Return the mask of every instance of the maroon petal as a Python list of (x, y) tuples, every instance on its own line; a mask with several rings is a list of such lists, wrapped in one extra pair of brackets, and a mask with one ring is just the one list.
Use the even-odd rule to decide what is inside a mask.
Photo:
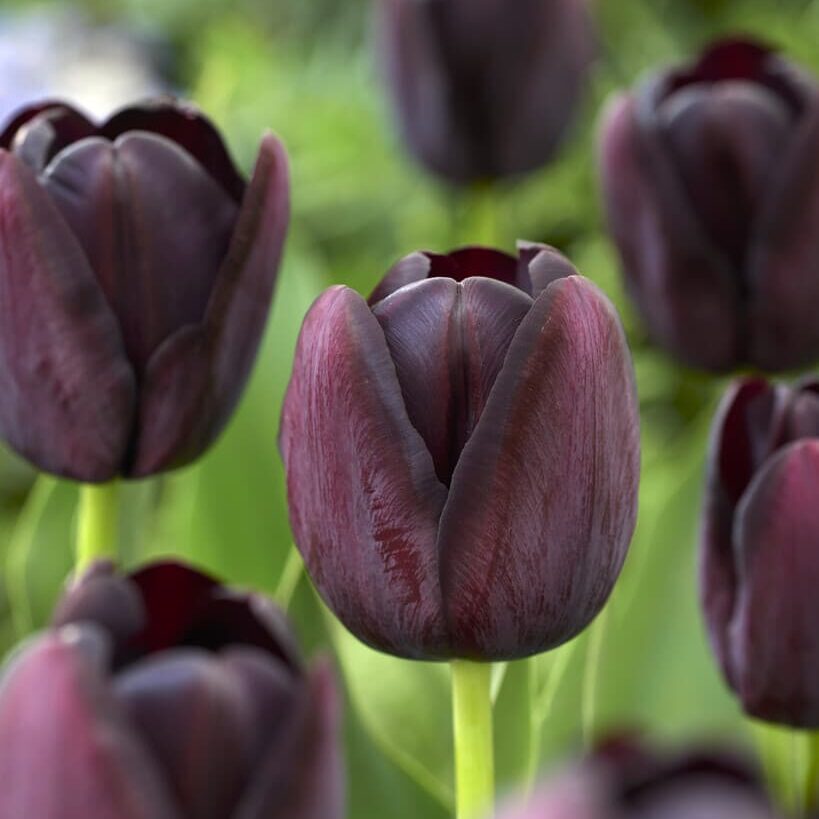
[(29, 122), (44, 112), (55, 110), (67, 113), (70, 119), (77, 121), (84, 120), (91, 125), (90, 121), (79, 111), (63, 101), (57, 100), (44, 100), (21, 109), (5, 126), (0, 134), (0, 148), (10, 150), (17, 133)]
[(552, 282), (565, 277), (578, 274), (577, 270), (565, 256), (554, 248), (543, 244), (519, 242), (519, 248), (520, 258), (518, 272), (518, 286), (536, 299)]
[(462, 448), (476, 424), (515, 331), (532, 303), (528, 296), (514, 288), (489, 279), (471, 278), (460, 284), (449, 278), (433, 278), (396, 292), (376, 305), (373, 311), (382, 327), (396, 370), (410, 421), (423, 438), (433, 458), (439, 480), (448, 486)]
[(169, 798), (163, 782), (136, 736), (124, 722), (81, 644), (77, 644), (78, 630), (68, 629), (40, 638), (15, 658), (5, 672), (0, 690), (0, 815), (5, 819), (32, 817), (40, 819), (180, 819)]
[(809, 729), (819, 728), (819, 639), (816, 594), (819, 583), (819, 505), (816, 501), (819, 490), (819, 440), (806, 439), (783, 448), (755, 478), (738, 508), (734, 534), (739, 590), (730, 634), (734, 682), (747, 712), (759, 718)]
[(72, 143), (96, 135), (96, 126), (83, 115), (71, 108), (59, 106), (48, 108), (27, 121), (16, 133), (12, 142), (12, 150), (33, 170), (39, 174), (57, 153)]
[(442, 616), (435, 544), (438, 520), (447, 493), (437, 478), (429, 451), (407, 415), (395, 369), (381, 327), (362, 298), (349, 288), (333, 287), (318, 298), (305, 319), (296, 352), (294, 370), (283, 407), (280, 444), (286, 468), (291, 523), (297, 545), (321, 594), (348, 628), (361, 639), (378, 648), (409, 657), (446, 656), (447, 643)]
[(374, 305), (395, 291), (409, 284), (422, 281), (429, 276), (432, 265), (431, 254), (423, 252), (414, 252), (396, 262), (373, 290), (368, 300), (368, 304)]
[(0, 431), (6, 442), (43, 470), (85, 481), (105, 481), (120, 471), (131, 431), (135, 393), (134, 376), (126, 358), (119, 329), (77, 241), (29, 169), (11, 154), (0, 151), (0, 317), (0, 381), (5, 385), (0, 400)]
[(623, 96), (615, 99), (604, 114), (600, 144), (601, 180), (610, 229), (620, 253), (627, 285), (655, 339), (685, 362), (712, 369), (728, 369), (743, 353), (739, 278), (699, 226), (668, 158), (655, 123), (637, 120), (637, 105), (633, 97)]
[(138, 374), (142, 375), (152, 354), (164, 340), (186, 325), (201, 323), (236, 221), (237, 206), (190, 155), (165, 138), (143, 133), (128, 133), (112, 143), (100, 138), (82, 140), (57, 156), (44, 175), (43, 183), (83, 246), (99, 282), (119, 320), (128, 354)]
[(237, 203), (242, 201), (245, 190), (245, 183), (235, 166), (218, 131), (204, 114), (193, 105), (168, 98), (148, 100), (139, 105), (130, 106), (114, 113), (100, 129), (101, 135), (112, 141), (128, 131), (147, 131), (171, 140), (193, 156), (230, 195)]
[(819, 150), (819, 99), (815, 90), (789, 148), (778, 160), (776, 177), (771, 182), (768, 193), (762, 200), (761, 210), (749, 257), (750, 294), (749, 315), (752, 329), (750, 359), (755, 365), (764, 369), (784, 369), (807, 365), (819, 358), (819, 326), (812, 306), (819, 301), (819, 218), (819, 164), (816, 160)]
[(554, 282), (537, 300), (517, 331), (480, 420), (457, 465), (440, 525), (439, 547), (444, 605), (456, 655), (484, 659), (520, 658), (559, 645), (581, 631), (603, 606), (622, 567), (635, 522), (639, 460), (638, 415), (632, 368), (623, 332), (613, 307), (596, 287), (577, 275)]
[(301, 690), (299, 700), (294, 703), (290, 717), (272, 743), (267, 756), (257, 769), (251, 784), (233, 819), (340, 819), (345, 815), (343, 769), (340, 747), (340, 710), (333, 672), (327, 663), (318, 663), (310, 674), (309, 686)]
[(130, 476), (142, 477), (163, 469), (181, 466), (197, 457), (215, 440), (232, 414), (252, 368), (268, 314), (289, 220), (289, 182), (287, 158), (283, 145), (270, 134), (263, 139), (253, 177), (246, 191), (227, 254), (214, 282), (204, 321), (167, 339), (149, 361), (142, 388), (135, 461)]
[(115, 697), (153, 756), (164, 775), (186, 819), (223, 819), (230, 816), (244, 788), (248, 776), (249, 748), (247, 702), (242, 688), (235, 677), (210, 655), (191, 649), (171, 649), (135, 664), (118, 674), (114, 682)]

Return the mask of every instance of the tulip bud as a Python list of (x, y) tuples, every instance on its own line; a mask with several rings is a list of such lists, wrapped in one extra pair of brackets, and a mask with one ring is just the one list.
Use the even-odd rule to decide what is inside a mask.
[(0, 819), (295, 819), (338, 819), (343, 813), (343, 789), (337, 738), (338, 711), (332, 674), (324, 663), (305, 672), (282, 613), (262, 597), (232, 592), (201, 573), (174, 563), (156, 563), (129, 576), (117, 575), (110, 565), (97, 563), (69, 590), (56, 610), (53, 630), (37, 637), (6, 666), (0, 690)]
[(774, 813), (756, 776), (741, 761), (722, 753), (692, 751), (681, 754), (656, 754), (629, 742), (618, 742), (555, 776), (535, 790), (528, 798), (512, 802), (498, 813), (498, 819), (774, 819)]
[(724, 399), (713, 428), (701, 542), (701, 598), (711, 642), (726, 679), (750, 715), (766, 720), (806, 728), (819, 728), (819, 639), (816, 591), (819, 586), (819, 412), (819, 383), (805, 382), (792, 388), (772, 385), (761, 379), (738, 381)]
[(600, 157), (603, 191), (611, 232), (620, 252), (627, 285), (655, 340), (683, 362), (706, 369), (724, 370), (743, 364), (774, 370), (803, 366), (819, 357), (819, 327), (812, 308), (819, 298), (819, 180), (812, 170), (819, 145), (819, 85), (790, 63), (760, 43), (740, 40), (719, 42), (704, 52), (698, 61), (653, 75), (635, 93), (618, 96), (609, 106), (601, 130)]
[(304, 321), (283, 411), (280, 444), (286, 466), (291, 526), (309, 572), (327, 603), (354, 634), (377, 649), (412, 658), (512, 659), (560, 645), (580, 632), (603, 606), (620, 571), (634, 527), (639, 464), (638, 417), (632, 367), (621, 325), (609, 300), (555, 251), (542, 246), (525, 246), (519, 260), (493, 250), (469, 247), (447, 255), (417, 252), (400, 261), (376, 288), (368, 303), (348, 287), (332, 287), (316, 300)]
[(382, 62), (402, 135), (410, 150), (430, 171), (458, 184), (526, 173), (546, 163), (553, 156), (570, 123), (583, 90), (594, 49), (594, 38), (586, 0), (517, 0), (513, 8), (504, 0), (380, 0), (378, 33)]
[(141, 477), (191, 462), (211, 444), (231, 415), (248, 376), (265, 323), (288, 220), (289, 201), (286, 154), (275, 137), (265, 136), (249, 186), (238, 174), (215, 128), (195, 109), (167, 100), (121, 110), (99, 126), (64, 104), (44, 103), (22, 111), (0, 135), (0, 326), (0, 437), (44, 471), (89, 482), (106, 481), (119, 475)]

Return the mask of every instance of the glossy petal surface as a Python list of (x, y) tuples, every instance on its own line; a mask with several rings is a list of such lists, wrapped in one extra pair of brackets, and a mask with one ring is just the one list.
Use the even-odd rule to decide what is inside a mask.
[(733, 677), (746, 710), (758, 717), (805, 728), (819, 728), (819, 637), (815, 591), (819, 584), (819, 507), (816, 502), (819, 485), (819, 440), (809, 439), (789, 445), (776, 455), (756, 477), (738, 509), (734, 533), (739, 589), (731, 631)]
[(119, 329), (77, 241), (29, 169), (11, 154), (0, 151), (0, 312), (0, 379), (6, 386), (0, 399), (0, 433), (14, 449), (45, 471), (87, 481), (105, 481), (118, 473), (128, 445), (135, 402), (134, 374), (126, 358)]
[(13, 661), (0, 684), (0, 774), (0, 818), (36, 817), (40, 819), (183, 819), (172, 805), (159, 774), (135, 734), (128, 727), (103, 686), (92, 662), (87, 658), (69, 629), (39, 639)]
[(135, 478), (187, 463), (203, 452), (222, 431), (237, 403), (252, 368), (268, 314), (289, 220), (289, 179), (286, 153), (280, 142), (269, 134), (262, 142), (253, 177), (245, 193), (227, 253), (216, 275), (202, 323), (171, 336), (153, 355), (146, 370), (139, 411), (136, 455), (131, 474)]
[(287, 471), (290, 517), (296, 541), (315, 584), (344, 623), (358, 636), (380, 649), (411, 657), (446, 655), (447, 639), (442, 618), (435, 540), (446, 491), (435, 475), (432, 456), (408, 417), (395, 369), (381, 327), (362, 298), (347, 288), (335, 287), (321, 295), (305, 318), (296, 352), (293, 374), (283, 408), (280, 444)]
[(108, 301), (118, 318), (128, 355), (141, 378), (152, 355), (162, 342), (181, 328), (202, 321), (236, 221), (237, 207), (233, 200), (191, 156), (166, 138), (138, 132), (122, 135), (114, 143), (99, 138), (82, 140), (60, 153), (44, 173), (44, 185), (82, 245)]
[(638, 418), (632, 368), (622, 329), (611, 304), (591, 283), (577, 276), (556, 281), (539, 297), (517, 331), (483, 413), (457, 464), (441, 522), (438, 544), (445, 611), (450, 632), (457, 637), (457, 656), (499, 659), (525, 656), (558, 645), (578, 633), (602, 607), (619, 573), (634, 528), (639, 467)]
[(382, 327), (395, 366), (410, 421), (423, 438), (433, 458), (439, 480), (448, 486), (464, 445), (477, 424), (515, 331), (533, 303), (522, 291), (495, 280), (483, 278), (469, 278), (462, 282), (447, 278), (433, 278), (394, 293), (374, 307), (374, 313)]

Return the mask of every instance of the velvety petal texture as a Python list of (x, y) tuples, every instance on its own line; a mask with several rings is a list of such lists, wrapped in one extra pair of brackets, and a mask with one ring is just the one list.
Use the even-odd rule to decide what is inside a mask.
[(710, 370), (725, 370), (744, 364), (775, 370), (802, 366), (819, 357), (819, 335), (809, 309), (819, 293), (815, 246), (819, 183), (812, 160), (819, 148), (819, 85), (766, 46), (749, 40), (731, 40), (714, 43), (692, 64), (662, 71), (633, 92), (613, 100), (603, 118), (599, 149), (601, 182), (610, 228), (621, 257), (626, 283), (655, 340), (685, 363)]
[(189, 463), (207, 449), (228, 421), (247, 380), (265, 324), (288, 224), (289, 188), (286, 153), (272, 135), (264, 138), (251, 184), (246, 186), (234, 167), (217, 131), (196, 109), (171, 100), (158, 100), (121, 110), (99, 126), (64, 103), (46, 103), (19, 113), (0, 136), (0, 174), (3, 178), (0, 206), (0, 309), (8, 314), (0, 334), (0, 370), (8, 387), (0, 404), (0, 433), (9, 444), (43, 470), (85, 481), (103, 481), (119, 475), (141, 477)]
[(279, 612), (260, 597), (226, 589), (213, 579), (178, 563), (155, 563), (131, 575), (119, 575), (111, 565), (99, 563), (69, 587), (55, 611), (53, 630), (37, 637), (11, 660), (0, 683), (0, 772), (5, 786), (0, 790), (0, 819), (36, 816), (40, 819), (291, 819), (339, 819), (343, 815), (344, 793), (338, 742), (339, 725), (333, 673), (325, 661), (305, 670)]
[(726, 397), (714, 427), (702, 531), (701, 562), (701, 598), (712, 645), (728, 682), (749, 714), (765, 720), (806, 728), (819, 728), (819, 641), (815, 627), (819, 615), (814, 590), (819, 578), (819, 527), (815, 499), (819, 486), (819, 396), (814, 382), (774, 387), (759, 379), (739, 382)]
[(431, 171), (457, 184), (524, 173), (550, 161), (570, 124), (581, 96), (595, 48), (594, 35), (585, 0), (518, 0), (512, 13), (504, 0), (380, 0), (378, 7), (378, 36), (383, 68), (400, 129), (409, 150)]
[(523, 244), (519, 259), (484, 248), (463, 248), (448, 255), (416, 253), (395, 265), (367, 303), (348, 288), (332, 288), (316, 300), (303, 325), (282, 417), (280, 444), (287, 471), (290, 512), (295, 538), (320, 593), (353, 634), (377, 648), (405, 657), (499, 659), (527, 656), (575, 637), (602, 607), (621, 568), (634, 527), (639, 466), (638, 418), (632, 367), (619, 320), (605, 296), (550, 247)]

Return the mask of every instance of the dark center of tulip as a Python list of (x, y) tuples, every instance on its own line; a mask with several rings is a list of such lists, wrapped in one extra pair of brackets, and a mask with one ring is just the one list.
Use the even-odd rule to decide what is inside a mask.
[(755, 217), (760, 202), (764, 202), (772, 174), (792, 135), (793, 126), (800, 113), (798, 95), (776, 68), (777, 64), (766, 49), (751, 43), (731, 42), (710, 50), (692, 70), (673, 75), (668, 82), (657, 112), (670, 151), (695, 214), (713, 245), (721, 250), (736, 272), (741, 283)]
[(410, 421), (422, 437), (433, 458), (437, 475), (443, 484), (449, 486), (462, 451), (479, 421), (516, 330), (533, 303), (530, 296), (512, 285), (518, 275), (518, 261), (504, 254), (480, 249), (469, 249), (446, 256), (431, 256), (430, 278), (401, 288), (375, 305), (373, 311), (382, 326), (393, 360)]

